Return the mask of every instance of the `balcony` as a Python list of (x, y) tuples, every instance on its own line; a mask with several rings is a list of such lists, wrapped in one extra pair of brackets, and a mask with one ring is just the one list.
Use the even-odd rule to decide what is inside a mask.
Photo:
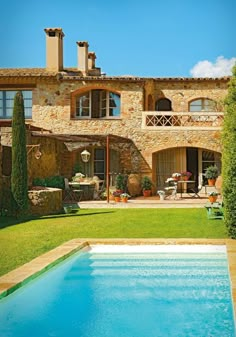
[(142, 111), (142, 129), (151, 130), (172, 129), (176, 130), (180, 129), (182, 130), (186, 129), (197, 130), (220, 130), (223, 124), (224, 114), (223, 112), (187, 112), (157, 111)]

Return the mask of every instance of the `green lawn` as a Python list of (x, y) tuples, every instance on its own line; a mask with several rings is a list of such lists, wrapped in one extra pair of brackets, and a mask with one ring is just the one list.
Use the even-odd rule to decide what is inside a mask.
[(83, 209), (75, 214), (65, 214), (32, 219), (18, 220), (6, 217), (0, 217), (0, 275), (4, 274), (9, 271), (29, 261), (43, 253), (59, 245), (64, 242), (74, 238), (227, 238), (227, 232), (222, 220), (208, 220), (205, 208), (200, 209), (196, 208), (190, 209), (113, 209)]

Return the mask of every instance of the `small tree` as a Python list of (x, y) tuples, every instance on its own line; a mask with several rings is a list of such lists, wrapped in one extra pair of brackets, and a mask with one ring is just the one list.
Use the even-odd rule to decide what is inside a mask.
[(127, 179), (125, 175), (119, 173), (116, 177), (115, 182), (115, 186), (117, 190), (120, 190), (125, 191), (126, 189)]
[(16, 94), (14, 100), (13, 116), (12, 121), (12, 165), (11, 184), (11, 188), (13, 196), (17, 204), (19, 214), (24, 214), (28, 207), (28, 188), (27, 165), (27, 161), (26, 138), (25, 121), (24, 112), (24, 102), (22, 92), (18, 91)]
[(233, 75), (230, 81), (229, 87), (228, 94), (225, 100), (225, 112), (223, 129), (222, 140), (223, 144), (222, 165), (223, 187), (223, 197), (225, 209), (225, 221), (230, 237), (236, 238), (236, 66), (234, 66), (233, 71)]

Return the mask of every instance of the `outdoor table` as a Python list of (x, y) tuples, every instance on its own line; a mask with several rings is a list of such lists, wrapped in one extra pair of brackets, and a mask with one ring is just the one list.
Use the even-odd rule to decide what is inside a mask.
[(186, 184), (193, 184), (196, 182), (193, 180), (181, 180), (177, 181), (178, 185), (180, 185), (180, 196), (182, 199), (183, 189), (183, 185)]
[(79, 183), (81, 190), (83, 190), (83, 199), (86, 200), (93, 200), (94, 198), (95, 182), (87, 182), (83, 181)]

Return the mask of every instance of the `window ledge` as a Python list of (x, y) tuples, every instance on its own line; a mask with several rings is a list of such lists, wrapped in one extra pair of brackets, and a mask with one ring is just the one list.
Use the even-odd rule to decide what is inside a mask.
[(74, 118), (72, 116), (71, 120), (74, 121), (88, 120), (95, 121), (95, 120), (100, 121), (105, 121), (109, 120), (113, 121), (116, 120), (120, 120), (123, 118), (119, 117), (113, 117), (97, 118), (84, 117), (80, 117)]

